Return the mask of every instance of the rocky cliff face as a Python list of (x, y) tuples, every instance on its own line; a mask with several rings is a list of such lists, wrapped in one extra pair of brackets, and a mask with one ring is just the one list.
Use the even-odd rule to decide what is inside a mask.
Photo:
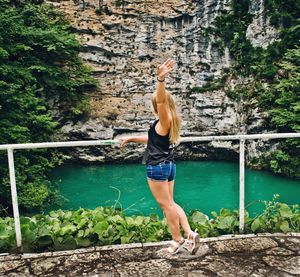
[[(250, 103), (236, 102), (230, 99), (222, 89), (212, 91), (191, 93), (191, 88), (203, 86), (208, 81), (221, 76), (231, 63), (227, 48), (222, 55), (213, 43), (214, 38), (207, 34), (207, 27), (211, 25), (215, 17), (229, 7), (227, 0), (201, 0), (197, 1), (177, 0), (173, 1), (151, 0), (145, 1), (139, 0), (119, 1), (121, 5), (117, 6), (115, 0), (84, 0), (64, 1), (48, 2), (65, 11), (71, 21), (75, 31), (83, 44), (82, 57), (93, 69), (94, 75), (100, 82), (99, 89), (92, 94), (90, 116), (85, 121), (74, 123), (70, 122), (63, 127), (66, 140), (107, 139), (114, 139), (122, 135), (140, 134), (145, 133), (154, 117), (151, 110), (150, 98), (155, 88), (155, 74), (156, 66), (170, 56), (177, 61), (177, 68), (167, 79), (168, 90), (175, 96), (182, 116), (182, 136), (196, 136), (256, 133), (263, 133), (263, 114)], [(178, 147), (178, 156), (183, 159), (200, 158), (234, 159), (238, 158), (238, 144), (231, 142), (187, 144)], [(73, 156), (80, 161), (90, 162), (123, 160), (132, 161), (140, 160), (144, 147), (129, 145), (125, 153), (120, 152), (118, 147), (96, 148), (79, 148), (72, 150)], [(266, 47), (268, 43), (277, 38), (277, 32), (269, 26), (268, 20), (264, 14), (263, 0), (253, 0), (250, 10), (255, 16), (247, 31), (247, 36), (253, 44)], [(251, 142), (248, 146), (248, 157), (256, 156), (267, 146), (261, 143)], [(248, 80), (233, 79), (227, 84), (231, 87)]]

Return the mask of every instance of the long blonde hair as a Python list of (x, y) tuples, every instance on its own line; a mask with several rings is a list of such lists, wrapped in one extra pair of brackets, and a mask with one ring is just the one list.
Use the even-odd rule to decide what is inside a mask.
[[(171, 121), (169, 133), (169, 139), (171, 144), (175, 143), (179, 143), (180, 139), (180, 135), (181, 121), (179, 114), (177, 111), (176, 105), (174, 99), (170, 93), (168, 92), (166, 92), (167, 98), (166, 100), (169, 107), (169, 109), (171, 116)], [(156, 99), (155, 95), (153, 95), (152, 98), (152, 105), (155, 113), (158, 114)]]

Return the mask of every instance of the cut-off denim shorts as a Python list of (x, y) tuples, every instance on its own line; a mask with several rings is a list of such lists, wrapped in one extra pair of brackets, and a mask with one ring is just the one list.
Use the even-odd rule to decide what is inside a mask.
[(148, 165), (146, 166), (147, 174), (148, 179), (155, 181), (167, 181), (169, 182), (174, 180), (175, 179), (176, 171), (176, 165), (174, 162), (168, 161), (164, 161), (156, 165)]

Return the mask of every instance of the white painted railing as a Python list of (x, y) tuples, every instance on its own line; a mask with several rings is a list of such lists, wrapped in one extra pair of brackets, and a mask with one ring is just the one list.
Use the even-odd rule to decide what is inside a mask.
[[(81, 141), (59, 142), (30, 143), (18, 144), (10, 144), (0, 145), (0, 150), (7, 150), (8, 154), (9, 173), (10, 177), (11, 191), (16, 235), (17, 248), (22, 249), (22, 241), (18, 205), (14, 163), (13, 150), (20, 149), (50, 148), (65, 147), (92, 146), (119, 145), (120, 140), (91, 140), (89, 141)], [(185, 137), (181, 139), (181, 142), (221, 141), (240, 140), (239, 163), (239, 226), (240, 232), (244, 232), (244, 208), (245, 182), (244, 178), (245, 174), (245, 140), (263, 139), (267, 140), (271, 139), (290, 138), (300, 138), (300, 133), (275, 133), (271, 134), (262, 134), (240, 135), (218, 136), (190, 137)]]

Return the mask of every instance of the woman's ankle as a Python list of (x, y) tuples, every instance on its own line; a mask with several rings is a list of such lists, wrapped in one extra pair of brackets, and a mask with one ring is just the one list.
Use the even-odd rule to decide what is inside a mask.
[(182, 237), (179, 238), (173, 238), (173, 242), (174, 241), (181, 244), (182, 243), (186, 240)]
[(192, 231), (193, 230), (189, 229), (188, 232), (184, 232), (184, 237), (188, 239), (189, 239), (189, 237)]

